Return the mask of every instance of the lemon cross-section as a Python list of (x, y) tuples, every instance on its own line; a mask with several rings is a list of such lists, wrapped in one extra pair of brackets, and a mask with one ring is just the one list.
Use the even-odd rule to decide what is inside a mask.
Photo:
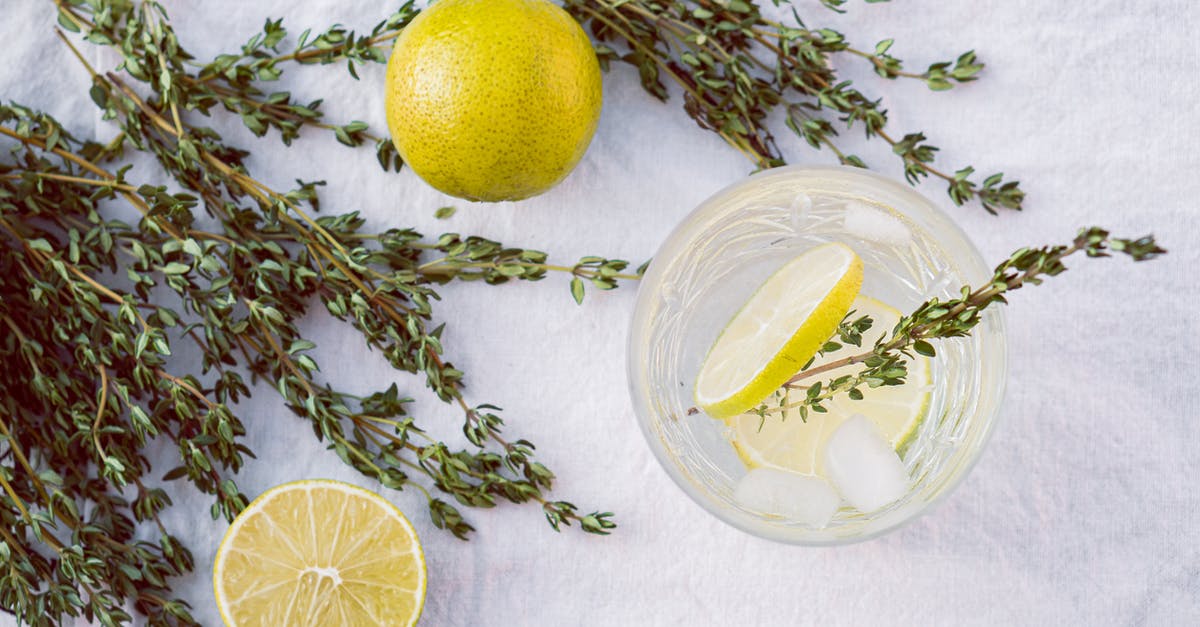
[[(838, 394), (825, 403), (826, 413), (810, 412), (804, 421), (795, 410), (784, 414), (773, 413), (763, 417), (748, 412), (728, 419), (732, 432), (734, 447), (748, 467), (770, 467), (806, 474), (822, 474), (820, 456), (826, 442), (840, 424), (855, 414), (862, 414), (872, 421), (895, 448), (900, 451), (914, 436), (928, 409), (930, 397), (931, 371), (929, 358), (918, 354), (908, 358), (906, 382), (900, 386), (862, 387), (863, 399), (855, 401), (845, 394)], [(853, 303), (851, 318), (867, 315), (873, 320), (872, 326), (863, 336), (863, 346), (872, 346), (880, 337), (889, 335), (902, 315), (899, 311), (873, 298), (860, 295)], [(858, 372), (862, 366), (849, 365), (831, 370), (806, 383), (829, 380)], [(854, 347), (848, 346), (838, 352), (817, 357), (812, 366), (820, 366), (852, 354)], [(767, 404), (779, 406), (783, 391), (776, 391)]]
[(795, 257), (766, 280), (726, 326), (708, 352), (696, 382), (695, 395), (698, 406), (713, 418), (724, 419), (744, 412), (760, 403), (796, 373), (834, 333), (859, 292), (863, 276), (863, 264), (857, 254), (846, 245), (834, 242), (817, 246)]
[(348, 625), (415, 626), (423, 607), (426, 585), (426, 567), (416, 532), (403, 514), (385, 499), (364, 489), (336, 481), (311, 480), (284, 484), (266, 491), (233, 521), (217, 552), (213, 580), (215, 598), (226, 626), (270, 626), (274, 627)]

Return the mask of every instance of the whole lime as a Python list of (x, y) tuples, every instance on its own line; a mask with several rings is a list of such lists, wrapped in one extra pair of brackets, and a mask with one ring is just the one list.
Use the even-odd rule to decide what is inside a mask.
[(387, 67), (386, 112), (393, 141), (403, 159), (423, 180), (444, 193), (471, 200), (488, 201), (517, 200), (542, 193), (561, 181), (580, 161), (597, 127), (602, 99), (600, 67), (587, 35), (563, 9), (545, 0), (439, 0), (413, 20), (397, 39)]

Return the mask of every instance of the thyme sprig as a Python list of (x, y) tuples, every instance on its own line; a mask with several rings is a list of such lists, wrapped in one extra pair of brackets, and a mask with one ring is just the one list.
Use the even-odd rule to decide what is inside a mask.
[[(793, 8), (791, 23), (766, 18), (755, 1), (680, 0), (568, 0), (564, 6), (593, 34), (602, 66), (620, 62), (635, 66), (645, 90), (662, 100), (668, 100), (667, 79), (682, 89), (684, 110), (703, 128), (716, 133), (763, 169), (785, 163), (771, 123), (772, 111), (783, 110), (785, 126), (814, 149), (830, 149), (842, 164), (866, 168), (864, 160), (838, 147), (839, 123), (848, 130), (859, 124), (868, 138), (882, 138), (902, 161), (906, 178), (913, 184), (929, 176), (944, 180), (951, 199), (960, 205), (976, 198), (988, 212), (1021, 208), (1024, 195), (1016, 181), (1006, 181), (1000, 173), (977, 179), (970, 165), (951, 172), (934, 166), (936, 149), (921, 132), (896, 133), (888, 127), (888, 114), (879, 99), (868, 96), (839, 76), (833, 59), (849, 56), (868, 60), (877, 74), (889, 79), (909, 78), (923, 81), (931, 90), (942, 91), (976, 79), (983, 66), (971, 50), (953, 60), (933, 63), (921, 74), (905, 71), (903, 61), (890, 54), (894, 41), (885, 39), (869, 51), (852, 47), (843, 34), (833, 29), (808, 27)], [(826, 2), (835, 8), (842, 2)]]
[[(1108, 257), (1113, 253), (1128, 255), (1135, 262), (1149, 260), (1165, 253), (1152, 236), (1130, 239), (1112, 237), (1104, 228), (1093, 227), (1080, 230), (1071, 244), (1018, 250), (996, 267), (990, 281), (973, 289), (964, 285), (959, 297), (947, 300), (932, 298), (901, 319), (889, 335), (882, 335), (871, 349), (814, 367), (810, 363), (783, 386), (790, 392), (788, 402), (765, 403), (752, 410), (760, 415), (781, 414), (785, 417), (794, 410), (805, 421), (809, 412), (826, 413), (824, 403), (835, 395), (844, 394), (855, 400), (863, 399), (862, 389), (905, 384), (907, 374), (907, 362), (916, 354), (932, 357), (937, 353), (932, 341), (967, 336), (982, 320), (982, 314), (989, 306), (1007, 302), (1006, 294), (1027, 285), (1039, 285), (1046, 278), (1056, 276), (1067, 270), (1062, 260), (1080, 251), (1090, 258)], [(870, 328), (870, 320), (853, 319), (850, 313), (838, 328), (842, 339), (858, 337)], [(842, 368), (859, 364), (863, 367), (857, 372), (814, 383), (805, 383), (815, 377)], [(839, 351), (843, 346), (832, 340), (821, 349), (826, 353)]]
[[(233, 478), (251, 452), (242, 440), (245, 422), (231, 406), (251, 391), (238, 368), (269, 382), (343, 461), (389, 488), (414, 487), (426, 496), (433, 523), (465, 539), (472, 529), (455, 506), (430, 492), (434, 487), (462, 506), (491, 507), (501, 500), (538, 503), (551, 526), (578, 525), (587, 532), (605, 534), (614, 526), (609, 512), (582, 513), (570, 502), (548, 498), (555, 475), (536, 460), (531, 442), (504, 437), (498, 408), (488, 404), (468, 405), (462, 392), (463, 373), (442, 359), (441, 327), (430, 330), (432, 287), (463, 272), (490, 283), (540, 279), (559, 268), (538, 251), (508, 248), (484, 238), (449, 235), (430, 242), (407, 228), (361, 237), (362, 219), (352, 213), (311, 220), (298, 204), (317, 201), (311, 185), (281, 195), (250, 179), (238, 165), (213, 166), (204, 156), (226, 148), (188, 126), (199, 159), (165, 166), (190, 188), (182, 193), (134, 182), (127, 167), (113, 173), (95, 161), (106, 147), (74, 138), (49, 116), (16, 105), (0, 107), (0, 134), (17, 144), (0, 166), (0, 317), (5, 405), (1, 418), (0, 525), (5, 531), (3, 549), (15, 568), (0, 580), (0, 604), (25, 616), (85, 616), (109, 625), (127, 621), (126, 601), (155, 624), (190, 621), (186, 603), (171, 597), (166, 579), (191, 569), (191, 556), (157, 519), (171, 501), (162, 488), (146, 486), (151, 468), (143, 452), (151, 438), (166, 438), (178, 451), (179, 465), (163, 473), (163, 480), (184, 479), (214, 498), (212, 516), (231, 518), (248, 502)], [(301, 336), (295, 324), (315, 301), (352, 325), (399, 370), (422, 373), (436, 395), (464, 410), (463, 431), (473, 448), (454, 450), (419, 427), (395, 385), (362, 397), (341, 391), (322, 379), (312, 343)], [(97, 75), (109, 115), (122, 121), (129, 141), (162, 155), (180, 145), (161, 106), (126, 92), (118, 79)], [(179, 341), (195, 343), (202, 357), (198, 368), (180, 373), (168, 359)], [(483, 260), (489, 267), (421, 269), (430, 253)], [(144, 216), (135, 226), (102, 217), (102, 204), (120, 200)], [(193, 213), (202, 206), (221, 222), (220, 232), (196, 228)], [(134, 527), (151, 521), (160, 534), (156, 540), (133, 540)], [(508, 257), (527, 260), (514, 267)]]
[[(894, 41), (887, 38), (868, 50), (853, 47), (842, 33), (829, 28), (808, 27), (793, 8), (791, 23), (768, 19), (753, 0), (568, 0), (564, 6), (592, 35), (603, 68), (622, 62), (637, 68), (643, 88), (657, 99), (668, 100), (665, 79), (680, 85), (685, 113), (764, 169), (784, 164), (770, 113), (782, 109), (785, 127), (815, 149), (828, 149), (844, 164), (867, 168), (865, 161), (838, 146), (839, 125), (847, 131), (860, 124), (867, 138), (879, 137), (901, 160), (905, 177), (913, 185), (928, 177), (942, 179), (953, 202), (960, 205), (977, 199), (988, 212), (1021, 208), (1025, 192), (998, 172), (979, 179), (972, 165), (951, 170), (935, 166), (937, 148), (919, 131), (898, 133), (888, 127), (888, 114), (879, 101), (839, 77), (834, 59), (849, 57), (866, 60), (882, 78), (920, 80), (936, 92), (975, 80), (985, 67), (970, 50), (952, 60), (935, 62), (919, 73), (906, 70), (904, 62), (891, 53)], [(382, 168), (399, 170), (402, 161), (389, 140), (357, 121), (334, 125), (324, 121), (319, 99), (300, 103), (290, 92), (266, 92), (258, 85), (278, 80), (286, 63), (345, 63), (356, 78), (356, 64), (386, 61), (389, 44), (419, 11), (408, 1), (365, 35), (357, 35), (336, 24), (315, 37), (307, 30), (289, 53), (282, 48), (287, 33), (280, 20), (270, 20), (238, 52), (221, 55), (194, 73), (172, 71), (173, 81), (195, 95), (189, 105), (204, 111), (217, 104), (241, 116), (244, 124), (258, 136), (276, 128), (285, 143), (290, 143), (304, 125), (333, 131), (339, 142), (353, 147), (373, 143)], [(161, 76), (145, 69), (164, 65), (142, 54), (126, 27), (137, 10), (132, 3), (111, 0), (58, 0), (61, 24), (73, 30), (83, 30), (92, 42), (114, 45), (123, 53), (125, 70), (160, 89)], [(179, 50), (171, 34), (168, 49)], [(835, 10), (845, 2), (825, 2)]]
[[(120, 46), (126, 76), (145, 76), (152, 95), (141, 95), (119, 75), (92, 70), (92, 98), (123, 132), (108, 146), (75, 139), (53, 118), (18, 105), (0, 107), (0, 134), (15, 146), (0, 163), (0, 319), (5, 407), (0, 420), (0, 529), (7, 572), (0, 574), (0, 605), (31, 621), (81, 615), (106, 625), (130, 622), (129, 606), (155, 624), (192, 623), (186, 602), (172, 597), (168, 579), (191, 570), (193, 558), (158, 518), (172, 500), (146, 479), (157, 470), (165, 481), (184, 480), (213, 497), (212, 516), (230, 519), (247, 504), (234, 479), (247, 454), (244, 419), (231, 407), (251, 391), (243, 373), (270, 383), (323, 442), (350, 466), (390, 488), (413, 487), (426, 496), (433, 523), (465, 539), (472, 529), (457, 507), (535, 502), (553, 528), (577, 525), (589, 533), (606, 534), (615, 526), (608, 511), (585, 513), (569, 502), (550, 497), (554, 474), (535, 459), (532, 443), (502, 433), (504, 422), (494, 404), (469, 404), (463, 391), (464, 373), (443, 358), (442, 326), (432, 327), (435, 286), (450, 280), (539, 280), (553, 271), (570, 274), (572, 295), (580, 301), (584, 279), (605, 290), (630, 277), (622, 260), (586, 257), (573, 265), (550, 264), (540, 251), (508, 247), (485, 238), (452, 234), (429, 240), (409, 228), (362, 234), (363, 221), (355, 212), (317, 217), (320, 182), (300, 182), (293, 190), (275, 190), (252, 177), (243, 163), (247, 154), (191, 120), (188, 111), (208, 112), (209, 92), (189, 89), (189, 60), (157, 4), (114, 3), (96, 15), (88, 39)], [(352, 326), (398, 370), (419, 373), (438, 397), (461, 408), (468, 449), (454, 449), (420, 427), (396, 386), (359, 396), (341, 390), (325, 376), (296, 324), (316, 302)], [(126, 146), (151, 153), (183, 191), (137, 182), (128, 169), (106, 166)], [(143, 452), (150, 439), (165, 439), (179, 452), (176, 468), (152, 469)], [(112, 201), (130, 205), (143, 216), (135, 225), (107, 219), (101, 206)], [(189, 369), (170, 357), (179, 341), (196, 344), (201, 362)], [(201, 208), (218, 222), (215, 230), (196, 227)], [(134, 539), (138, 523), (150, 523), (158, 535)]]
[[(83, 32), (88, 42), (113, 47), (122, 57), (120, 69), (136, 80), (148, 83), (157, 92), (172, 95), (186, 109), (208, 114), (214, 106), (238, 115), (248, 130), (260, 137), (275, 129), (284, 145), (290, 145), (305, 126), (332, 131), (339, 142), (349, 146), (374, 145), (378, 161), (384, 169), (400, 170), (403, 163), (389, 138), (371, 132), (367, 123), (355, 120), (342, 124), (325, 123), (321, 98), (301, 102), (288, 91), (266, 91), (262, 86), (280, 80), (285, 64), (329, 64), (345, 61), (349, 73), (357, 79), (357, 66), (364, 63), (386, 63), (390, 43), (419, 12), (410, 0), (377, 24), (368, 34), (358, 34), (336, 24), (317, 34), (304, 30), (290, 50), (283, 47), (288, 34), (280, 19), (266, 21), (261, 31), (253, 35), (237, 52), (222, 54), (202, 65), (180, 45), (172, 28), (158, 33), (146, 27), (167, 12), (155, 2), (137, 4), (120, 0), (53, 0), (59, 11), (59, 24), (69, 32)], [(142, 37), (154, 37), (154, 46), (145, 46)]]

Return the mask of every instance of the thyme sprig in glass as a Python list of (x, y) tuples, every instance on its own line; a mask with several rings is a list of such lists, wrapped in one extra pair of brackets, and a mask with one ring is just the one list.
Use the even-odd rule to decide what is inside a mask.
[[(901, 318), (889, 334), (886, 330), (870, 349), (815, 366), (815, 357), (806, 364), (773, 395), (749, 411), (763, 418), (787, 419), (794, 414), (806, 422), (810, 412), (826, 413), (825, 402), (838, 395), (846, 395), (853, 400), (864, 399), (862, 389), (906, 384), (908, 362), (916, 353), (930, 358), (936, 355), (935, 341), (968, 336), (982, 320), (983, 312), (990, 306), (1007, 303), (1007, 294), (1028, 285), (1039, 285), (1046, 279), (1067, 271), (1062, 259), (1081, 252), (1090, 258), (1110, 257), (1114, 253), (1126, 255), (1136, 262), (1149, 260), (1166, 253), (1151, 235), (1133, 239), (1112, 237), (1108, 231), (1098, 227), (1080, 229), (1071, 244), (1019, 249), (995, 268), (991, 280), (977, 287), (962, 286), (959, 297), (946, 300), (932, 298)], [(861, 348), (864, 336), (876, 322), (869, 316), (859, 316), (852, 310), (841, 321), (833, 336), (819, 348), (817, 355), (827, 355), (845, 351), (850, 347)], [(853, 365), (862, 365), (857, 372), (811, 383), (812, 378)], [(686, 412), (692, 416), (701, 410), (692, 406)]]
[[(1056, 276), (1067, 270), (1063, 262), (1065, 258), (1081, 252), (1090, 258), (1108, 257), (1113, 253), (1127, 255), (1135, 262), (1149, 260), (1165, 253), (1152, 236), (1130, 239), (1112, 237), (1109, 232), (1098, 227), (1081, 229), (1071, 244), (1020, 249), (996, 267), (990, 281), (973, 289), (964, 285), (959, 297), (946, 300), (936, 298), (930, 299), (902, 318), (888, 335), (882, 335), (870, 349), (813, 367), (811, 361), (785, 384), (785, 393), (751, 411), (764, 417), (774, 415), (785, 419), (793, 412), (806, 421), (810, 412), (826, 413), (824, 403), (836, 395), (845, 394), (855, 401), (863, 398), (862, 388), (902, 385), (906, 382), (908, 360), (917, 354), (929, 357), (937, 355), (934, 341), (967, 336), (981, 321), (983, 312), (992, 305), (1007, 302), (1006, 294), (1027, 285), (1039, 285), (1046, 278)], [(873, 321), (867, 316), (857, 317), (851, 311), (839, 326), (837, 336), (840, 341), (832, 340), (821, 349), (822, 354), (836, 353), (850, 346), (861, 346), (862, 334), (869, 330)], [(831, 371), (853, 365), (862, 365), (858, 372), (812, 383), (811, 380)]]

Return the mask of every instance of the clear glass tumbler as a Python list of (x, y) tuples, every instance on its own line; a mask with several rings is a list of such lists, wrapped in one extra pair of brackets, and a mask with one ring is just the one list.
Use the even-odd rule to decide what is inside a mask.
[(862, 292), (907, 313), (930, 297), (954, 298), (963, 285), (977, 286), (991, 277), (991, 271), (964, 233), (930, 201), (899, 182), (856, 168), (789, 166), (761, 172), (716, 193), (685, 218), (660, 247), (640, 287), (629, 338), (627, 365), (631, 394), (640, 426), (653, 452), (673, 480), (704, 509), (733, 526), (762, 537), (797, 544), (823, 545), (849, 543), (878, 536), (915, 518), (947, 495), (967, 474), (982, 451), (996, 419), (1006, 380), (1006, 352), (1003, 316), (998, 309), (988, 309), (971, 337), (939, 341), (931, 366), (932, 387), (926, 413), (902, 458), (912, 481), (905, 497), (879, 510), (866, 514), (843, 506), (825, 527), (817, 528), (776, 515), (764, 515), (740, 506), (732, 496), (738, 480), (749, 471), (731, 446), (726, 423), (692, 412), (694, 382), (707, 350), (726, 323), (767, 277), (806, 248), (837, 240), (852, 247), (865, 262)]

